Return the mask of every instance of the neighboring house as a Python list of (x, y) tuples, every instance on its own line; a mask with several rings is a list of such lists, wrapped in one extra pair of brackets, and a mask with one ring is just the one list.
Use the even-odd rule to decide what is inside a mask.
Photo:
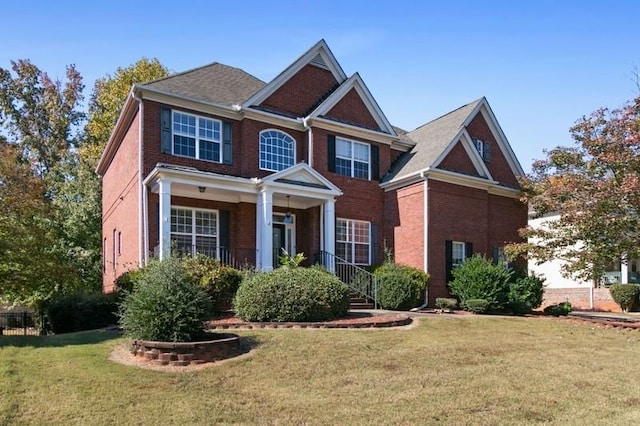
[(339, 264), (373, 265), (383, 262), (385, 244), (393, 251), (396, 261), (427, 270), (432, 276), (428, 299), (448, 295), (446, 284), (451, 269), (475, 252), (499, 257), (504, 244), (519, 240), (517, 230), (526, 225), (527, 209), (519, 200), (517, 176), (523, 172), (486, 99), (481, 98), (407, 133), (391, 125), (358, 73), (347, 76), (323, 39), (267, 84), (239, 69), (216, 63), (133, 87), (97, 168), (103, 183), (104, 291), (112, 291), (115, 278), (127, 269), (144, 263), (154, 253), (161, 258), (177, 252), (200, 252), (234, 264), (250, 263), (265, 271), (275, 267), (282, 248), (292, 254), (304, 252), (311, 262), (320, 258), (331, 271)]
[[(535, 260), (529, 260), (528, 265), (529, 272), (545, 278), (545, 289), (543, 306), (569, 301), (576, 308), (620, 311), (619, 307), (612, 299), (609, 292), (608, 286), (615, 283), (640, 283), (640, 260), (634, 260), (627, 263), (618, 262), (610, 265), (605, 273), (603, 281), (594, 286), (594, 283), (566, 276), (562, 269), (567, 261), (560, 258), (538, 264)], [(530, 212), (528, 225), (533, 228), (538, 229), (550, 222), (557, 221), (560, 217), (560, 213), (550, 213), (538, 218)], [(535, 239), (529, 242), (536, 243)]]

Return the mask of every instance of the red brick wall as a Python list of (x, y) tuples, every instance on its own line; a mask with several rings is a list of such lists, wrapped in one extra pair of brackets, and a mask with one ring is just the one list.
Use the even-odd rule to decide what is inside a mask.
[[(114, 280), (126, 270), (137, 267), (139, 258), (139, 247), (140, 237), (138, 223), (139, 180), (138, 175), (139, 166), (138, 145), (138, 132), (139, 126), (138, 115), (136, 114), (129, 126), (121, 144), (102, 180), (102, 202), (103, 264), (103, 291), (110, 292), (114, 290)], [(114, 247), (117, 243), (114, 239), (114, 231), (122, 236), (121, 243), (121, 251), (114, 264), (113, 255)], [(106, 251), (104, 241), (106, 237)]]
[(264, 101), (261, 105), (266, 108), (287, 113), (296, 117), (303, 117), (309, 113), (311, 108), (317, 106), (318, 102), (330, 92), (336, 86), (337, 81), (330, 71), (311, 65), (306, 65), (296, 74)]
[(332, 118), (342, 122), (357, 125), (371, 129), (380, 130), (378, 125), (355, 89), (351, 89), (326, 115), (328, 118)]
[(386, 216), (386, 235), (391, 236), (394, 257), (396, 262), (418, 268), (424, 269), (424, 183), (420, 182), (394, 191), (390, 191), (387, 195)]
[(547, 306), (567, 301), (571, 303), (574, 310), (585, 310), (592, 309), (598, 311), (621, 312), (620, 308), (612, 299), (608, 288), (593, 288), (593, 309), (590, 305), (590, 288), (586, 286), (582, 288), (555, 288), (545, 289), (543, 303), (540, 310)]
[(491, 143), (491, 161), (486, 163), (487, 167), (493, 178), (497, 181), (515, 187), (519, 186), (517, 180), (498, 145), (494, 136), (486, 122), (481, 114), (478, 114), (466, 128), (471, 136)]
[(460, 141), (454, 147), (438, 166), (441, 169), (459, 172), (474, 176), (478, 176), (477, 171)]

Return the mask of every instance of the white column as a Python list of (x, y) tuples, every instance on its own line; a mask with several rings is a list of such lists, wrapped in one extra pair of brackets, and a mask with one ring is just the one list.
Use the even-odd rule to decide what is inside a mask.
[(628, 284), (628, 276), (629, 270), (628, 263), (627, 261), (623, 261), (622, 263), (621, 261), (621, 283), (624, 284)]
[[(335, 199), (331, 199), (324, 202), (323, 207), (323, 217), (324, 221), (323, 225), (324, 235), (324, 250), (331, 255), (335, 255)], [(325, 265), (330, 272), (335, 272), (335, 265), (333, 256), (327, 256), (327, 264)]]
[(273, 200), (273, 191), (264, 189), (258, 194), (257, 204), (256, 225), (256, 240), (257, 262), (258, 270), (268, 271), (273, 269), (273, 236), (272, 232)]
[(159, 256), (160, 260), (169, 257), (171, 252), (171, 183), (162, 179), (159, 182)]

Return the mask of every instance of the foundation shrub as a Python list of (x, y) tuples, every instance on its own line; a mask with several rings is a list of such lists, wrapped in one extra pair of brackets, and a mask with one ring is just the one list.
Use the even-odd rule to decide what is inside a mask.
[(119, 314), (120, 318), (120, 325), (124, 328), (125, 334), (131, 338), (145, 340), (179, 342), (192, 341), (201, 339), (205, 329), (205, 321), (211, 313), (211, 303), (210, 299), (201, 286), (196, 283), (188, 277), (179, 260), (172, 258), (159, 261), (151, 261), (143, 270), (139, 280), (131, 292), (126, 295), (120, 306)]
[(316, 268), (288, 267), (282, 267), (272, 271), (259, 273), (243, 282), (240, 286), (234, 300), (234, 309), (237, 315), (247, 321), (274, 322), (324, 321), (342, 317), (347, 314), (349, 307), (349, 289), (334, 275)]
[(529, 314), (532, 310), (541, 306), (543, 300), (544, 288), (544, 278), (534, 275), (527, 275), (523, 273), (512, 275), (512, 280), (509, 285), (509, 310), (515, 314)]
[(140, 278), (141, 273), (141, 269), (132, 269), (121, 274), (115, 281), (116, 286), (116, 290), (121, 293), (126, 292), (131, 292), (136, 284)]
[(614, 284), (609, 287), (610, 293), (615, 303), (619, 305), (623, 312), (626, 312), (634, 309), (638, 305), (640, 292), (640, 286), (633, 284)]
[(118, 310), (118, 295), (115, 293), (110, 294), (94, 293), (76, 293), (60, 297), (45, 308), (45, 314), (52, 331), (57, 334), (96, 329), (116, 324), (118, 320), (117, 314)]
[(491, 303), (485, 299), (467, 299), (464, 303), (464, 309), (473, 313), (482, 314), (487, 312)]
[(548, 315), (557, 316), (567, 316), (572, 310), (572, 306), (570, 302), (561, 302), (561, 303), (548, 306), (544, 308), (543, 312)]
[(501, 265), (494, 264), (489, 260), (477, 254), (466, 260), (462, 265), (455, 268), (452, 272), (454, 279), (449, 283), (449, 287), (451, 294), (456, 296), (460, 299), (460, 303), (463, 308), (468, 310), (467, 301), (474, 299), (482, 299), (488, 302), (487, 311), (502, 311), (508, 308), (510, 283), (512, 271), (506, 269)]
[(374, 273), (377, 279), (379, 301), (382, 308), (396, 310), (407, 310), (422, 304), (425, 298), (425, 294), (430, 278), (428, 274), (422, 270), (405, 265), (395, 263), (391, 261), (387, 261), (376, 269)]
[(223, 264), (219, 261), (201, 254), (198, 254), (192, 257), (188, 257), (183, 259), (181, 264), (188, 278), (202, 287), (211, 299), (214, 311), (222, 311), (230, 308), (234, 297), (243, 279), (243, 275), (239, 270)]
[(444, 310), (452, 310), (457, 308), (458, 307), (458, 303), (457, 299), (453, 298), (436, 298), (435, 303), (437, 308)]

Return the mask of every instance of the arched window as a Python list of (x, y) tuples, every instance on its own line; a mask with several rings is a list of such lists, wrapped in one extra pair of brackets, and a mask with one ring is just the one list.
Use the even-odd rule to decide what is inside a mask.
[(292, 166), (295, 164), (295, 140), (287, 134), (278, 130), (265, 130), (260, 133), (260, 169), (272, 171), (280, 171)]

